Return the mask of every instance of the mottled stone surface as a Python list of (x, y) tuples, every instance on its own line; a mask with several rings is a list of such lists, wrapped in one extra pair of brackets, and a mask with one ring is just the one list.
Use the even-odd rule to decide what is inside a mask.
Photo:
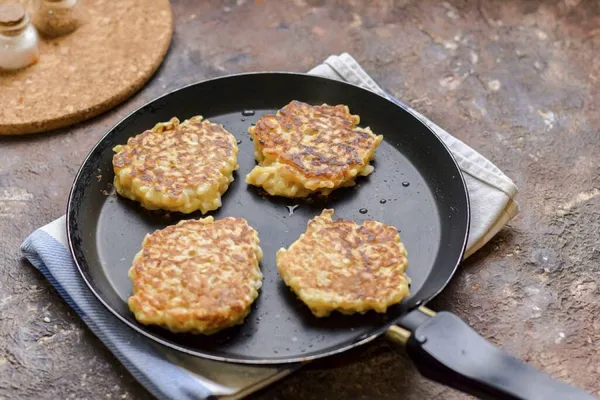
[[(600, 3), (591, 0), (537, 1), (360, 1), (187, 1), (173, 1), (176, 24), (175, 39), (165, 62), (148, 86), (118, 109), (80, 125), (48, 135), (0, 139), (0, 398), (76, 398), (81, 399), (150, 397), (96, 339), (41, 276), (21, 256), (18, 247), (29, 232), (63, 214), (71, 181), (87, 151), (111, 126), (140, 105), (172, 89), (210, 77), (244, 71), (271, 70), (306, 71), (332, 53), (351, 52), (384, 88), (395, 94), (495, 162), (519, 185), (521, 214), (488, 245), (466, 261), (450, 285), (430, 307), (455, 311), (487, 338), (543, 370), (600, 395), (600, 131)], [(319, 362), (260, 393), (259, 398), (299, 399), (314, 398), (464, 398), (461, 394), (424, 380), (402, 353), (382, 341), (349, 354)]]

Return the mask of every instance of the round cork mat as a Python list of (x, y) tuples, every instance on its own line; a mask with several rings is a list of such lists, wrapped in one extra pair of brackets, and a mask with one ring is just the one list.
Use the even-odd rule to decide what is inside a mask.
[(0, 135), (11, 135), (41, 132), (67, 126), (93, 117), (119, 104), (141, 88), (157, 69), (166, 54), (172, 37), (173, 23), (169, 0), (79, 0), (84, 16), (82, 25), (73, 33), (54, 39), (47, 39), (40, 35), (40, 57), (37, 64), (15, 72), (0, 72)]

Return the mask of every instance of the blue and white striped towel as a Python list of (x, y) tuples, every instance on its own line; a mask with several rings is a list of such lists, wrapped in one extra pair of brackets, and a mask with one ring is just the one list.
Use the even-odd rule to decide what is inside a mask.
[[(94, 333), (145, 388), (159, 399), (202, 399), (212, 396), (232, 398), (240, 398), (291, 373), (298, 365), (260, 367), (230, 364), (195, 358), (154, 343), (122, 323), (103, 306), (89, 290), (81, 278), (67, 249), (65, 229), (65, 220), (64, 216), (32, 233), (22, 245), (23, 254), (51, 283)], [(416, 112), (403, 105), (429, 126), (446, 144), (454, 155), (464, 175), (468, 187), (471, 207), (471, 224), (466, 256), (468, 256), (488, 242), (518, 211), (518, 206), (514, 199), (517, 193), (515, 184), (487, 159)], [(350, 55), (345, 53), (339, 56), (332, 56), (308, 73), (349, 82), (369, 89), (383, 96), (390, 98), (366, 73)]]

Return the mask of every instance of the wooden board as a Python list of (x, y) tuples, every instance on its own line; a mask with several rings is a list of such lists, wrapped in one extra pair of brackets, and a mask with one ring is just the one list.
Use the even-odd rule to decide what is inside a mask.
[(0, 72), (0, 135), (9, 135), (41, 132), (67, 126), (95, 116), (119, 104), (141, 88), (158, 68), (166, 53), (172, 38), (173, 18), (168, 0), (80, 0), (84, 18), (82, 26), (71, 34), (54, 39), (41, 38), (40, 49), (40, 58), (37, 64), (16, 72)]

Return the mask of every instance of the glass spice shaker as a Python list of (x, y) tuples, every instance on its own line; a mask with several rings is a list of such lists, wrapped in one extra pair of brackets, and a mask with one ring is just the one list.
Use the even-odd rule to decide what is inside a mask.
[(14, 70), (26, 67), (37, 62), (39, 58), (39, 41), (37, 33), (35, 29), (29, 22), (29, 16), (24, 7), (18, 3), (11, 3), (7, 4), (0, 4), (0, 70)]
[(78, 0), (30, 0), (29, 10), (31, 15), (32, 22), (41, 33), (49, 37), (56, 37), (68, 34), (76, 30), (80, 24), (81, 12), (81, 6)]

